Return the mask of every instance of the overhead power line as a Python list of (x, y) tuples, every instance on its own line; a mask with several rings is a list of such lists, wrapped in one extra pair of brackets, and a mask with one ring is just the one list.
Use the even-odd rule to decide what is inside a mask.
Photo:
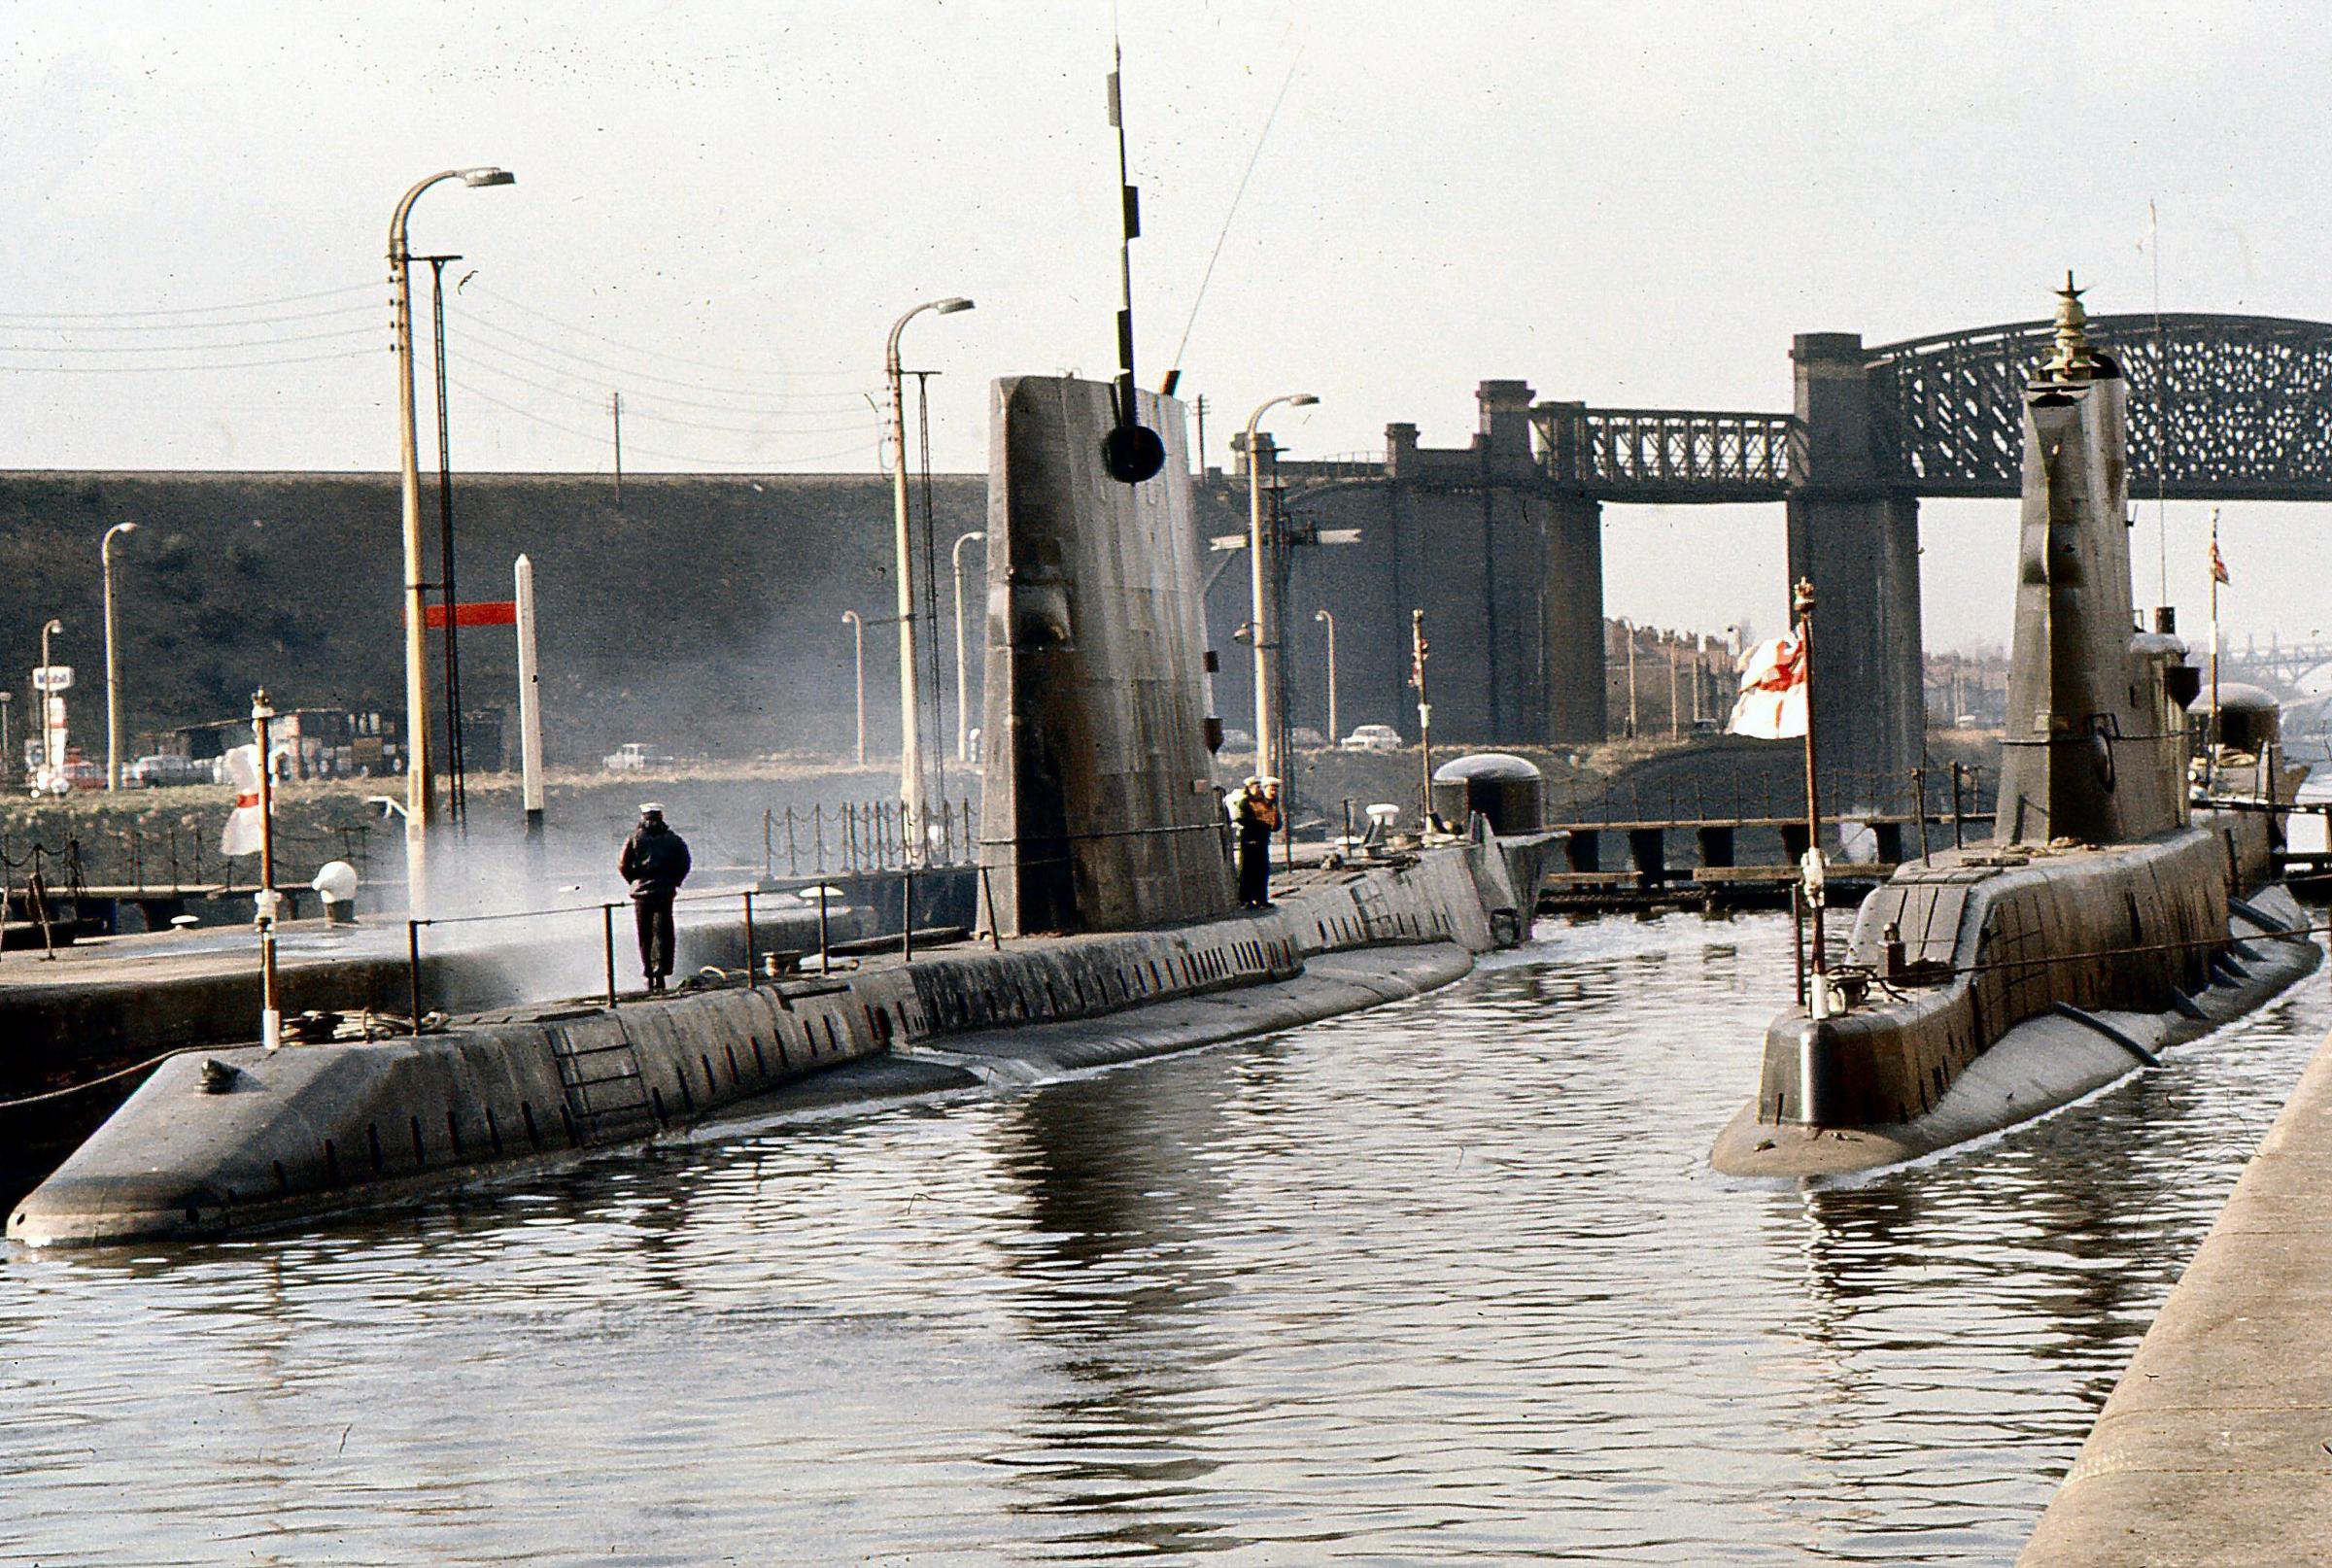
[[(751, 471), (769, 471), (868, 453), (871, 446), (865, 441), (832, 451), (788, 458), (783, 463), (754, 462), (741, 464), (737, 460), (638, 446), (627, 439), (625, 450), (673, 460), (695, 463), (716, 470), (738, 471), (741, 467)], [(600, 431), (583, 429), (555, 421), (457, 379), (450, 384), (464, 393), (532, 422), (590, 443), (595, 449), (604, 444), (605, 436)], [(867, 427), (870, 438), (877, 433), (875, 426)]]
[(694, 368), (714, 370), (727, 374), (782, 379), (817, 377), (855, 377), (862, 373), (851, 369), (777, 369), (697, 359), (660, 349), (625, 342), (592, 328), (568, 322), (480, 285), (474, 291), (544, 323), (595, 340), (627, 353), (642, 355)]
[(856, 392), (792, 392), (746, 387), (723, 388), (700, 378), (675, 378), (589, 356), (500, 324), (470, 311), (460, 316), (465, 325), (518, 342), (598, 371), (601, 376), (614, 375), (627, 384), (645, 382), (702, 392), (728, 392), (741, 398), (787, 401), (833, 400), (858, 396)]
[(109, 321), (138, 318), (215, 314), (264, 309), (321, 299), (373, 291), (379, 285), (345, 285), (339, 288), (231, 304), (121, 311), (85, 312), (0, 312), (0, 322), (44, 321)]
[(46, 332), (71, 336), (91, 333), (169, 333), (209, 332), (374, 314), (375, 306), (352, 304), (322, 310), (262, 317), (238, 318), (214, 321), (174, 323), (111, 321), (44, 325), (35, 321), (13, 319), (0, 314), (0, 330), (23, 332)]
[(377, 335), (381, 330), (375, 324), (318, 332), (231, 341), (177, 344), (44, 345), (0, 342), (0, 353), (51, 354), (95, 354), (104, 355), (205, 353), (251, 348), (263, 348)]
[[(838, 410), (822, 410), (772, 414), (753, 424), (739, 424), (696, 420), (657, 412), (638, 406), (664, 400), (654, 394), (634, 395), (627, 399), (626, 411), (652, 422), (706, 430), (762, 435), (787, 439), (802, 435), (819, 435), (872, 427), (865, 422), (799, 427), (772, 427), (772, 421), (807, 418), (831, 418)], [(452, 350), (454, 359), (470, 369), (479, 370), (561, 398), (597, 409), (603, 405), (604, 388), (595, 385), (585, 390), (544, 382), (521, 374), (463, 349)]]
[(60, 364), (0, 364), (0, 374), (187, 374), (376, 358), (376, 350), (350, 349), (314, 355), (197, 363), (173, 362), (117, 365)]

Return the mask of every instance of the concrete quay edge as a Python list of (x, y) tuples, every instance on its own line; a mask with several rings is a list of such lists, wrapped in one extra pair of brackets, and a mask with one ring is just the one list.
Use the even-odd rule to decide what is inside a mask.
[(2020, 1568), (2138, 1568), (2332, 1562), (2332, 1039), (2317, 1050), (2120, 1380), (2017, 1563)]

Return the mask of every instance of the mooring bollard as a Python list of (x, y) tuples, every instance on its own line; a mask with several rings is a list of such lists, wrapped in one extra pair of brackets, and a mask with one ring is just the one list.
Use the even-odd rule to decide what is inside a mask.
[(613, 913), (617, 905), (605, 903), (602, 906), (604, 974), (608, 1008), (614, 1009), (618, 1005), (613, 935)]
[(747, 890), (742, 893), (745, 980), (748, 989), (756, 989), (755, 969), (756, 947), (753, 908), (753, 891)]
[(410, 1012), (410, 1034), (417, 1038), (422, 1032), (422, 1007), (419, 964), (419, 931), (421, 922), (408, 918), (408, 1001)]

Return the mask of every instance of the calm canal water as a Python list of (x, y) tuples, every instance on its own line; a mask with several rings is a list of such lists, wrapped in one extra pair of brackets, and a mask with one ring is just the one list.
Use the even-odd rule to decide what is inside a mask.
[(1810, 1192), (1729, 1183), (1704, 1167), (1707, 1142), (1753, 1084), (1758, 1039), (1789, 959), (1780, 919), (1561, 925), (1436, 997), (1303, 1031), (1010, 1095), (865, 1111), (595, 1166), (429, 1211), (168, 1255), (0, 1255), (0, 1560), (56, 1563), (1011, 1563), (1125, 1558), (1249, 1564), (1574, 1560), (1627, 1563), (1985, 1562), (2012, 1559), (2107, 1391), (2332, 1017), (2320, 974), (2264, 1013), (2036, 1128), (1862, 1186)]

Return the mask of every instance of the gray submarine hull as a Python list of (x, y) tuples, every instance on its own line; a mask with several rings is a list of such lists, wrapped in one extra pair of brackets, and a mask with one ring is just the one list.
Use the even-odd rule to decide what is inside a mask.
[[(2163, 610), (2152, 632), (2137, 628), (2128, 541), (2127, 382), (2111, 357), (2087, 343), (2084, 314), (2071, 277), (2059, 294), (2053, 354), (2024, 394), (2022, 487), (2014, 626), (1994, 842), (1906, 864), (1863, 902), (1843, 964), (1826, 972), (1820, 954), (1806, 984), (1818, 1006), (1786, 1011), (1767, 1029), (1757, 1095), (1716, 1140), (1711, 1164), (1729, 1175), (1788, 1176), (1838, 1175), (1908, 1160), (2058, 1108), (2151, 1062), (2162, 1046), (2196, 1037), (2257, 1006), (2317, 967), (2321, 954), (2288, 893), (2272, 883), (2281, 768), (2263, 752), (2257, 797), (2234, 800), (2197, 801), (2188, 763), (2198, 677)], [(2206, 742), (2224, 751), (2217, 720)]]
[[(1922, 901), (1920, 889), (1960, 888), (1958, 918), (1926, 942), (1948, 950), (1951, 979), (1910, 993), (1906, 1004), (1816, 1021), (1795, 1008), (1767, 1030), (1757, 1098), (1740, 1109), (1716, 1140), (1710, 1164), (1724, 1175), (1792, 1178), (1844, 1176), (1912, 1160), (2047, 1113), (2150, 1065), (2162, 1050), (2200, 1038), (2256, 1008), (2316, 969), (2322, 957), (2298, 904), (2280, 884), (2229, 899), (2226, 838), (2197, 827), (2147, 844), (2069, 852), (2044, 865), (1962, 867), (1940, 856), (1930, 870), (1873, 892), (1858, 919), (1854, 949)], [(2119, 950), (2167, 942), (2192, 944), (2142, 953)], [(2061, 961), (2082, 953), (2109, 955), (2083, 962)]]

